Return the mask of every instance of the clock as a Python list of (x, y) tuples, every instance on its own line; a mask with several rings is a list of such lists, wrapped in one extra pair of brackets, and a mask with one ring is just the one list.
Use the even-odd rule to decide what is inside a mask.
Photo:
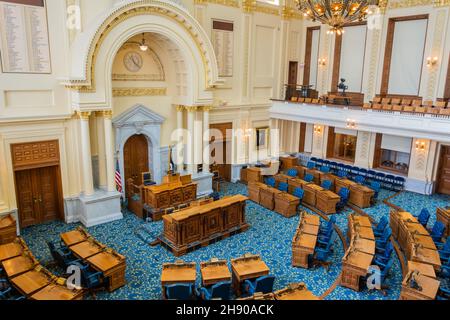
[(124, 58), (124, 64), (127, 70), (131, 72), (137, 72), (142, 68), (143, 64), (143, 60), (142, 56), (138, 53), (133, 51), (126, 54)]

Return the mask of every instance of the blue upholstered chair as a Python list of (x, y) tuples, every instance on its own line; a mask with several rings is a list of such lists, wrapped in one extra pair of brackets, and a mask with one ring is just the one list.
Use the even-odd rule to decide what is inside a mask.
[(213, 199), (215, 201), (221, 200), (220, 199), (220, 194), (217, 192), (213, 192), (209, 197)]
[(304, 196), (304, 190), (298, 187), (297, 186), (294, 190), (293, 195), (294, 196), (300, 199), (300, 202), (301, 204)]
[(325, 162), (325, 160), (321, 159), (318, 158), (316, 161), (317, 165), (319, 166), (323, 166)]
[(367, 178), (371, 180), (375, 180), (376, 182), (376, 173), (377, 175), (376, 171), (372, 170), (368, 170), (367, 177)]
[(392, 190), (394, 190), (394, 185), (396, 176), (389, 174), (385, 176), (384, 183), (386, 188)]
[(245, 280), (243, 284), (243, 293), (251, 296), (255, 294), (256, 293), (264, 293), (262, 294), (270, 293), (273, 291), (273, 287), (275, 279), (275, 277), (271, 275), (267, 275), (269, 276), (263, 276), (258, 278), (253, 281), (249, 280)]
[(390, 241), (390, 237), (392, 236), (392, 231), (390, 227), (386, 227), (381, 237), (376, 238), (376, 248), (380, 250), (382, 250), (380, 249), (386, 250), (387, 245)]
[(168, 300), (189, 300), (193, 299), (193, 284), (189, 284), (179, 283), (180, 284), (175, 284), (166, 286), (165, 289), (166, 296)]
[(447, 279), (450, 279), (450, 259), (449, 259), (444, 263), (442, 264), (440, 272), (440, 277)]
[(275, 188), (276, 182), (276, 181), (273, 177), (269, 177), (265, 179), (266, 186), (267, 185), (271, 187)]
[(304, 178), (304, 181), (308, 182), (312, 182), (314, 180), (314, 176), (311, 174), (306, 174)]
[(103, 272), (98, 272), (92, 269), (89, 265), (78, 262), (74, 262), (73, 265), (78, 267), (81, 272), (81, 283), (82, 287), (88, 290), (93, 296), (95, 299), (95, 292), (105, 289), (105, 284), (103, 281)]
[(7, 300), (12, 292), (12, 288), (9, 283), (6, 279), (1, 279), (0, 282), (0, 300)]
[(315, 169), (315, 165), (316, 166), (314, 162), (309, 161), (307, 164), (307, 168), (313, 170), (311, 169)]
[(358, 174), (355, 178), (355, 182), (357, 182), (359, 184), (363, 185), (365, 182), (365, 178), (363, 176), (359, 175)]
[(298, 171), (296, 169), (292, 168), (287, 171), (287, 175), (291, 177), (297, 177), (298, 173)]
[(375, 262), (379, 269), (377, 269), (373, 267), (369, 267), (369, 274), (376, 274), (380, 277), (381, 285), (381, 290), (384, 296), (385, 294), (386, 296), (386, 290), (389, 288), (386, 283), (386, 280), (391, 269), (393, 265), (393, 259), (390, 259), (387, 263)]
[(339, 178), (346, 178), (347, 176), (347, 172), (344, 170), (339, 170), (337, 174)]
[(315, 249), (314, 257), (313, 266), (322, 266), (326, 267), (327, 271), (328, 271), (331, 264), (328, 260), (333, 251), (333, 246), (335, 241), (337, 237), (337, 233), (333, 230), (331, 237), (326, 241), (322, 241), (318, 240), (318, 244)]
[(440, 286), (437, 297), (437, 300), (450, 300), (450, 289), (448, 288)]
[(446, 228), (444, 224), (440, 221), (436, 221), (431, 231), (430, 236), (432, 237), (433, 241), (439, 243), (441, 242), (444, 235), (445, 229)]
[(225, 300), (230, 300), (231, 292), (231, 285), (232, 285), (231, 281), (227, 281), (225, 282), (220, 282), (211, 286), (208, 288), (203, 287), (198, 290), (196, 290), (197, 296), (201, 297), (204, 300), (220, 299)]
[(401, 177), (396, 177), (394, 181), (394, 190), (399, 191), (403, 190), (404, 188), (405, 182), (406, 182), (405, 178)]
[(338, 169), (338, 163), (333, 161), (329, 163), (329, 165), (332, 170), (334, 171)]
[(418, 219), (419, 223), (423, 225), (426, 228), (427, 225), (431, 215), (427, 208), (423, 208), (421, 211), (421, 213), (416, 218)]
[(315, 157), (311, 157), (310, 160), (311, 162), (316, 163), (318, 159)]
[(278, 191), (279, 190), (283, 192), (288, 192), (288, 183), (284, 182), (280, 182), (278, 187)]
[(377, 262), (386, 264), (390, 259), (394, 250), (394, 246), (393, 246), (392, 242), (388, 242), (384, 251), (375, 255), (375, 263), (377, 263)]
[(321, 172), (326, 173), (330, 173), (330, 167), (326, 166), (322, 166), (320, 169)]
[(332, 182), (329, 180), (324, 180), (321, 185), (321, 187), (327, 190), (330, 190), (332, 186)]
[(436, 245), (439, 251), (440, 256), (442, 261), (447, 261), (450, 257), (450, 236), (448, 236), (446, 242), (444, 243), (436, 243)]
[(382, 185), (385, 181), (386, 174), (382, 173), (383, 172), (380, 172), (376, 173), (376, 181), (380, 182)]
[(348, 188), (341, 188), (338, 194), (340, 196), (340, 200), (338, 204), (337, 205), (337, 210), (339, 211), (343, 209), (347, 205), (349, 198), (350, 192)]
[(319, 240), (323, 242), (328, 241), (331, 237), (334, 230), (334, 225), (336, 222), (336, 216), (333, 215), (326, 223), (321, 225), (319, 230), (318, 239)]
[(371, 181), (370, 186), (371, 189), (374, 190), (375, 194), (374, 192), (374, 199), (378, 199), (379, 193), (381, 189), (381, 184), (379, 182), (375, 181)]
[(386, 228), (389, 224), (389, 221), (387, 217), (385, 216), (383, 216), (380, 220), (376, 227), (373, 228), (374, 233), (376, 237), (381, 237)]
[(66, 270), (68, 266), (80, 261), (80, 260), (76, 258), (68, 248), (64, 246), (56, 247), (57, 246), (53, 243), (49, 241), (47, 244), (50, 251), (52, 257), (57, 265)]

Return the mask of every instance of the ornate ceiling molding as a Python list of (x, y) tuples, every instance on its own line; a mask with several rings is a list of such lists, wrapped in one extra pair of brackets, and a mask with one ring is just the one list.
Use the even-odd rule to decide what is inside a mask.
[(139, 96), (163, 96), (167, 95), (167, 89), (165, 88), (113, 88), (113, 97), (118, 97)]
[(240, 7), (239, 2), (238, 0), (194, 0), (194, 4), (200, 5), (207, 4), (217, 4), (225, 6), (238, 8)]

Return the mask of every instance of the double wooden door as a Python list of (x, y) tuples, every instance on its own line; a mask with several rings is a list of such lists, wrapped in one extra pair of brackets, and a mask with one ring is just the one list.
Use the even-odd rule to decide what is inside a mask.
[(437, 192), (442, 194), (446, 194), (450, 195), (450, 146), (443, 146), (441, 150), (440, 163), (438, 175), (438, 181)]
[(22, 228), (59, 219), (61, 211), (61, 200), (60, 183), (59, 166), (46, 167), (26, 170), (16, 171), (16, 187), (20, 224)]
[(130, 137), (126, 143), (124, 149), (124, 161), (125, 181), (131, 178), (134, 184), (139, 186), (143, 184), (142, 177), (142, 173), (149, 172), (148, 144), (146, 137), (143, 135), (135, 135)]

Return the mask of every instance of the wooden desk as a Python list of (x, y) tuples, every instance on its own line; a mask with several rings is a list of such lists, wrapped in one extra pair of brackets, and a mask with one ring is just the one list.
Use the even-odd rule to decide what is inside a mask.
[(433, 266), (426, 264), (412, 261), (408, 261), (408, 267), (407, 271), (409, 272), (416, 271), (420, 272), (422, 274), (431, 278), (436, 278), (436, 274), (434, 269)]
[(441, 267), (441, 262), (438, 250), (434, 250), (425, 248), (417, 248), (416, 250), (412, 249), (411, 256), (412, 257), (406, 257), (409, 259), (415, 262), (419, 262), (427, 264), (432, 265), (436, 271), (439, 271)]
[(90, 236), (86, 231), (80, 228), (76, 228), (78, 229), (72, 231), (61, 234), (60, 236), (65, 245), (69, 247), (76, 244), (86, 241)]
[(373, 229), (369, 227), (359, 227), (358, 234), (359, 232), (359, 237), (365, 239), (375, 241), (375, 236), (373, 232)]
[(83, 290), (70, 290), (64, 285), (54, 284), (50, 284), (30, 297), (33, 300), (49, 301), (68, 300), (82, 300), (83, 296)]
[(285, 174), (278, 174), (274, 176), (274, 178), (276, 183), (275, 185), (277, 189), (280, 183), (288, 183), (291, 179), (292, 181), (293, 177), (291, 177)]
[(287, 287), (287, 288), (274, 292), (274, 293), (275, 300), (309, 300), (307, 301), (316, 300), (321, 300), (316, 296), (310, 291), (309, 291), (304, 283), (300, 283), (298, 284), (292, 284)]
[(317, 226), (320, 226), (320, 216), (304, 213), (303, 212), (300, 218), (300, 222), (302, 222), (306, 224)]
[(2, 261), (2, 264), (6, 274), (7, 274), (8, 278), (12, 278), (28, 271), (32, 270), (37, 265), (38, 265), (37, 261), (32, 256), (25, 254), (8, 260)]
[(362, 227), (372, 228), (372, 224), (369, 218), (370, 217), (357, 215), (352, 215), (352, 220), (353, 218), (354, 223)]
[(270, 210), (274, 210), (275, 206), (275, 195), (276, 195), (283, 192), (279, 190), (274, 188), (268, 187), (264, 188), (260, 188), (260, 205)]
[(260, 202), (260, 191), (261, 189), (266, 187), (266, 185), (262, 183), (258, 182), (249, 182), (248, 185), (248, 189), (249, 199), (254, 202), (259, 204)]
[(407, 212), (400, 212), (395, 210), (391, 210), (390, 213), (390, 226), (392, 230), (392, 235), (396, 238), (398, 239), (399, 230), (400, 222), (403, 221), (417, 221), (416, 219), (411, 213)]
[(166, 297), (165, 287), (169, 285), (181, 283), (187, 284), (191, 284), (195, 285), (196, 277), (196, 263), (189, 263), (179, 262), (172, 264), (164, 264), (163, 267), (161, 277), (162, 293), (164, 300)]
[(416, 282), (422, 289), (422, 291), (416, 290), (418, 289), (411, 288), (411, 282), (413, 273), (414, 272), (410, 271), (403, 280), (401, 293), (400, 300), (435, 300), (440, 285), (440, 281), (426, 276), (422, 274), (417, 274), (415, 277)]
[(25, 249), (21, 242), (16, 240), (16, 242), (12, 242), (7, 244), (0, 245), (0, 262), (6, 260), (19, 256), (23, 253)]
[(300, 203), (300, 199), (292, 195), (282, 192), (284, 193), (277, 193), (275, 196), (275, 212), (279, 213), (285, 217), (288, 218), (292, 217), (297, 215), (297, 209)]
[(304, 189), (304, 186), (307, 185), (312, 184), (310, 183), (298, 178), (294, 179), (292, 179), (288, 181), (288, 192), (293, 195), (295, 188), (299, 188)]
[(315, 169), (306, 169), (305, 172), (305, 177), (307, 174), (311, 174), (314, 177), (313, 182), (316, 184), (320, 184), (320, 176), (321, 172), (319, 170)]
[(373, 255), (376, 249), (376, 245), (375, 241), (367, 239), (361, 238), (359, 238), (353, 242), (353, 245), (355, 249), (361, 252)]
[(48, 271), (39, 266), (32, 270), (27, 272), (12, 279), (11, 278), (11, 282), (18, 291), (24, 296), (28, 297), (38, 291), (45, 287), (53, 282), (55, 277), (51, 275)]
[(125, 275), (126, 269), (126, 258), (123, 256), (113, 251), (109, 250), (109, 252), (102, 252), (95, 255), (87, 259), (87, 261), (94, 269), (103, 273), (103, 277), (105, 278), (107, 282), (106, 286), (109, 292), (111, 292), (125, 285), (126, 283)]
[(246, 222), (245, 215), (245, 209), (247, 197), (240, 195), (223, 198), (217, 201), (198, 206), (187, 208), (163, 217), (164, 223), (164, 233), (159, 239), (165, 244), (170, 247), (173, 253), (178, 256), (185, 254), (190, 246), (202, 243), (207, 246), (212, 239), (228, 235), (232, 232), (238, 232), (247, 230), (249, 226)]
[(366, 276), (371, 265), (374, 257), (373, 255), (358, 251), (354, 251), (344, 257), (342, 264), (342, 268), (341, 285), (348, 288), (352, 289), (356, 291), (360, 291), (359, 280), (361, 276)]
[(357, 185), (357, 183), (351, 180), (344, 178), (336, 178), (335, 181), (335, 192), (338, 194), (341, 188), (346, 188), (351, 191), (351, 187), (355, 185)]
[(323, 190), (324, 189), (315, 184), (307, 184), (309, 185), (305, 185), (303, 189), (304, 191), (304, 196), (303, 200), (305, 203), (310, 205), (314, 207), (316, 206), (317, 196), (316, 198), (316, 193)]
[(16, 221), (12, 215), (8, 215), (0, 217), (0, 244), (6, 244), (12, 242), (13, 242), (17, 235), (17, 228)]
[(315, 248), (317, 243), (317, 239), (320, 227), (320, 218), (316, 216), (306, 213), (302, 213), (300, 218), (300, 222), (293, 239), (292, 244), (292, 265), (295, 267), (309, 268), (309, 256), (314, 254)]
[(290, 156), (286, 156), (288, 157), (280, 157), (281, 166), (281, 170), (284, 171), (288, 170), (293, 167), (298, 165), (298, 158)]
[(437, 221), (439, 221), (443, 223), (446, 227), (446, 229), (444, 237), (446, 237), (450, 236), (450, 207), (446, 207), (448, 208), (437, 208), (436, 213)]
[(237, 296), (241, 296), (241, 285), (245, 280), (250, 279), (255, 279), (262, 276), (268, 275), (270, 271), (267, 265), (262, 260), (259, 256), (246, 256), (236, 259), (232, 259), (231, 262), (233, 277), (233, 286)]
[(68, 248), (74, 253), (75, 256), (84, 260), (85, 260), (101, 252), (105, 249), (105, 246), (97, 242), (91, 241), (85, 241), (78, 244), (74, 245)]
[(340, 196), (331, 191), (325, 190), (321, 190), (323, 191), (318, 191), (316, 194), (316, 208), (320, 210), (326, 214), (332, 214), (336, 213), (336, 206), (337, 204), (340, 200)]
[(350, 187), (350, 195), (349, 202), (359, 207), (360, 208), (367, 208), (371, 206), (371, 200), (375, 194), (374, 190), (362, 185), (357, 184)]
[(253, 182), (260, 182), (262, 181), (261, 170), (260, 168), (255, 167), (251, 167), (247, 169), (247, 179), (248, 183)]
[(200, 269), (202, 278), (202, 283), (203, 287), (207, 287), (215, 284), (221, 282), (228, 281), (232, 281), (232, 276), (226, 261), (219, 261), (215, 262), (205, 262), (201, 263)]
[(172, 182), (159, 185), (149, 186), (144, 187), (145, 201), (146, 204), (155, 209), (158, 210), (182, 204), (191, 202), (196, 200), (197, 196), (197, 183), (182, 184), (184, 183), (181, 181)]
[(330, 173), (325, 173), (321, 172), (320, 175), (320, 184), (321, 186), (323, 182), (327, 180), (330, 181), (331, 181), (332, 185), (330, 189), (330, 191), (335, 191), (336, 179), (338, 179), (338, 177)]

